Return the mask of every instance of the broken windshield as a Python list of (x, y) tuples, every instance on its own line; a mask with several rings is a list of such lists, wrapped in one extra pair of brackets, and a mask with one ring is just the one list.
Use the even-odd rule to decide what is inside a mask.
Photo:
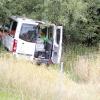
[(38, 34), (38, 27), (36, 25), (30, 24), (23, 24), (21, 28), (20, 34), (19, 37), (21, 39), (28, 42), (36, 42), (36, 41)]

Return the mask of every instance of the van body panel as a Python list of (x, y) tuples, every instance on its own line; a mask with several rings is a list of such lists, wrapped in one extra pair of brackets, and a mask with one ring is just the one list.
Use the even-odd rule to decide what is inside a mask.
[(17, 48), (16, 53), (21, 54), (30, 55), (28, 56), (33, 56), (34, 58), (35, 45), (37, 44), (33, 43), (24, 41), (25, 40), (18, 39), (17, 44)]
[(53, 45), (52, 58), (51, 58), (53, 63), (60, 63), (62, 50), (62, 37), (63, 33), (62, 30), (62, 26), (55, 26), (54, 30), (54, 34), (53, 38), (54, 40)]

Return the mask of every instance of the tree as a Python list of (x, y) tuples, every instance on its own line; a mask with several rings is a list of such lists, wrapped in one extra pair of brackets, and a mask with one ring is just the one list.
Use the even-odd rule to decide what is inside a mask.
[(89, 42), (96, 43), (100, 38), (100, 0), (3, 0), (1, 1), (0, 2), (0, 19), (4, 22), (7, 17), (11, 15), (21, 15), (19, 16), (25, 15), (29, 17), (30, 18), (41, 20), (47, 20), (54, 23), (58, 25), (63, 25), (64, 27), (64, 33), (65, 37), (70, 36), (72, 42), (73, 41), (77, 41), (82, 43), (85, 42), (83, 41), (88, 42), (88, 40), (92, 40)]

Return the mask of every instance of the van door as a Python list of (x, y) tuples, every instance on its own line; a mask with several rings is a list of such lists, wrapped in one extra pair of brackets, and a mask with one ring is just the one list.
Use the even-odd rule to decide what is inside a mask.
[(29, 56), (33, 56), (34, 58), (34, 53), (35, 49), (36, 41), (37, 36), (36, 33), (37, 28), (36, 25), (24, 23), (21, 25), (21, 29), (19, 33), (19, 37), (17, 43), (17, 48), (16, 53)]
[(54, 31), (53, 40), (54, 38), (53, 45), (52, 58), (51, 58), (53, 63), (60, 63), (62, 50), (62, 38), (63, 32), (62, 31), (63, 27), (61, 26), (55, 26)]

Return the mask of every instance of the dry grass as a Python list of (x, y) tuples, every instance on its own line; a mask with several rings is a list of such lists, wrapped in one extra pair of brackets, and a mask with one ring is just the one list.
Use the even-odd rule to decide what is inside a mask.
[[(85, 79), (89, 81), (86, 83), (77, 83), (73, 81), (70, 79), (68, 74), (62, 73), (61, 74), (59, 70), (55, 70), (51, 67), (48, 67), (48, 69), (45, 65), (39, 66), (38, 66), (29, 62), (25, 60), (18, 60), (13, 57), (12, 56), (12, 55), (7, 54), (7, 55), (1, 58), (0, 59), (0, 88), (4, 89), (8, 91), (11, 91), (20, 95), (20, 100), (100, 100), (100, 87), (98, 79), (100, 75), (99, 68), (99, 63), (100, 58), (99, 57), (95, 59), (97, 63), (96, 67), (94, 62), (93, 64), (92, 62), (89, 66), (88, 64), (89, 69), (88, 70), (87, 66), (88, 62), (86, 62), (85, 63), (84, 57), (82, 58), (78, 58), (82, 60), (79, 60), (77, 63), (76, 61), (77, 67), (75, 67), (75, 72), (76, 70), (77, 75), (79, 75), (81, 79)], [(94, 66), (94, 68), (93, 69), (89, 67), (90, 66)], [(79, 68), (79, 66), (82, 66), (82, 69)], [(86, 75), (84, 74), (82, 73), (86, 73)], [(84, 67), (83, 65), (84, 64)], [(85, 67), (87, 68), (84, 68)]]
[(100, 81), (100, 76), (99, 78), (100, 74), (100, 53), (96, 54), (92, 54), (87, 57), (86, 55), (84, 56), (78, 56), (78, 59), (75, 64), (74, 70), (81, 80), (92, 82), (94, 82), (95, 84), (95, 82), (99, 83)]

